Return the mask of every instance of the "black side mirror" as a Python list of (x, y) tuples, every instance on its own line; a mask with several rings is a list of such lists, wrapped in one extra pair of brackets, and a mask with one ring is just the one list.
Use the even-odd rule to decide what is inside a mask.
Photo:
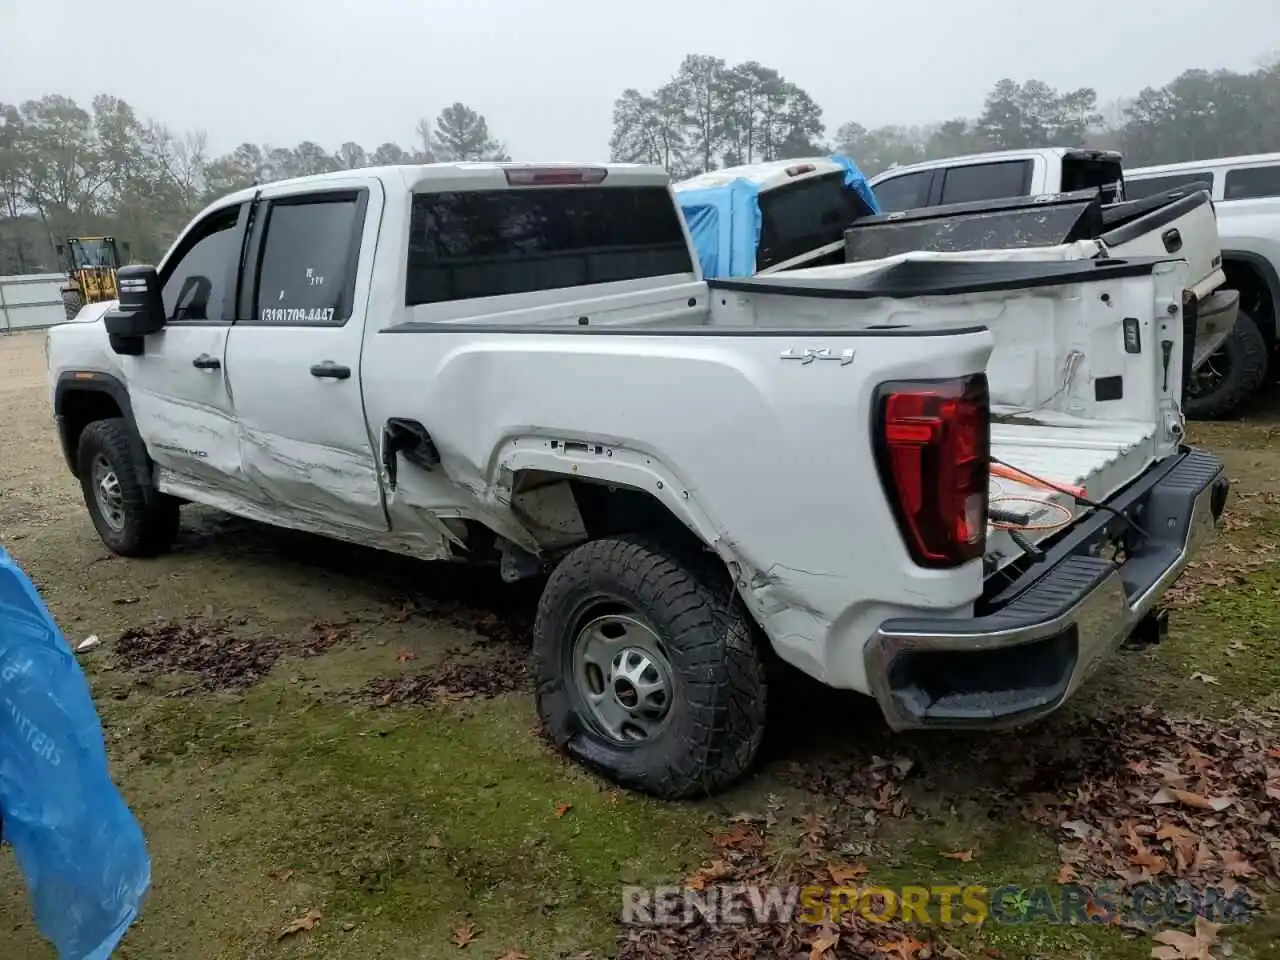
[(141, 338), (158, 332), (165, 326), (166, 314), (157, 272), (153, 266), (125, 266), (117, 270), (118, 306), (105, 314), (104, 324), (114, 346), (118, 342), (131, 349), (115, 352), (136, 355), (132, 351), (140, 345)]

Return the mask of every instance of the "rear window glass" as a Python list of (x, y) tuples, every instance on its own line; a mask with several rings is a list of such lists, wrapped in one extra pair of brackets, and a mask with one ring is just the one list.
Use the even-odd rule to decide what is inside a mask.
[(692, 272), (694, 267), (677, 208), (666, 186), (632, 188), (610, 187), (541, 188), (420, 194), (413, 197), (406, 291), (407, 306), (522, 293)]
[(1068, 155), (1063, 157), (1061, 191), (1067, 193), (1096, 188), (1101, 190), (1103, 203), (1112, 203), (1120, 199), (1117, 195), (1117, 186), (1123, 179), (1122, 166), (1119, 160), (1108, 158), (1085, 157)]
[(941, 200), (941, 204), (949, 204), (1008, 198), (1027, 195), (1032, 161), (1023, 160), (960, 166), (948, 169), (944, 177)]
[(1213, 176), (1212, 171), (1188, 171), (1183, 173), (1138, 179), (1127, 179), (1124, 188), (1125, 197), (1129, 200), (1142, 199), (1182, 187), (1188, 187), (1194, 183), (1202, 184), (1202, 189), (1212, 190)]
[(882, 213), (892, 213), (921, 208), (928, 206), (933, 174), (932, 170), (906, 174), (880, 182), (872, 188)]
[(855, 220), (870, 213), (870, 208), (854, 190), (845, 184), (845, 175), (842, 170), (760, 193), (761, 237), (756, 269), (763, 269), (843, 239), (845, 229)]
[(1224, 184), (1224, 200), (1275, 197), (1280, 197), (1280, 165), (1238, 169), (1227, 172)]

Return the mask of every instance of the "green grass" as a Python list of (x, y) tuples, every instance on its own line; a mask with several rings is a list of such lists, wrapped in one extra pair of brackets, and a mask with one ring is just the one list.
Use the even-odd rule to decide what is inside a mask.
[[(451, 709), (354, 710), (299, 695), (275, 681), (238, 700), (167, 700), (149, 711), (145, 728), (129, 732), (132, 760), (122, 780), (156, 853), (156, 884), (143, 919), (127, 938), (125, 956), (152, 957), (167, 944), (201, 948), (200, 956), (243, 956), (245, 951), (271, 951), (276, 928), (314, 908), (325, 916), (315, 931), (279, 948), (295, 956), (390, 956), (412, 942), (419, 957), (452, 953), (451, 933), (464, 922), (475, 924), (478, 950), (520, 949), (534, 956), (611, 944), (622, 882), (660, 882), (682, 863), (693, 864), (705, 815), (696, 807), (660, 804), (613, 791), (549, 753), (535, 736), (528, 699), (513, 696)], [(197, 912), (186, 908), (195, 886), (218, 895)], [(185, 916), (185, 932), (166, 930), (165, 917)], [(239, 924), (236, 915), (247, 905), (253, 921)]]

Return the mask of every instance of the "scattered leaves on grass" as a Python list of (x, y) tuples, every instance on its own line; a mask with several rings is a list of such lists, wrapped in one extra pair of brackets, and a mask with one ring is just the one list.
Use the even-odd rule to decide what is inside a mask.
[(1218, 542), (1212, 556), (1203, 557), (1189, 564), (1182, 575), (1165, 594), (1163, 602), (1172, 607), (1184, 607), (1202, 600), (1206, 589), (1221, 589), (1244, 583), (1249, 574), (1272, 565), (1280, 559), (1280, 543), (1260, 540), (1252, 543), (1247, 547), (1225, 541)]
[(464, 948), (474, 941), (479, 933), (473, 923), (466, 923), (455, 928), (452, 933), (451, 942), (459, 948)]
[(494, 960), (530, 960), (529, 956), (521, 952), (513, 950), (509, 950), (497, 956)]
[(1228, 722), (1167, 718), (1148, 708), (1118, 717), (1098, 718), (1071, 732), (1078, 760), (1055, 770), (1054, 749), (1050, 743), (1031, 748), (1031, 761), (1056, 779), (1024, 801), (1023, 817), (1060, 831), (1060, 876), (1132, 887), (1155, 880), (1201, 892), (1214, 887), (1229, 903), (1218, 908), (1242, 910), (1258, 903), (1241, 881), (1263, 880), (1269, 885), (1280, 885), (1280, 821), (1266, 791), (1280, 773), (1268, 759), (1275, 738), (1273, 720), (1246, 713)]
[(337, 622), (322, 620), (311, 623), (310, 634), (302, 644), (302, 656), (316, 656), (324, 654), (338, 644), (351, 638), (350, 625), (357, 621), (347, 621)]
[(196, 675), (195, 683), (175, 693), (187, 693), (197, 689), (210, 690), (247, 687), (260, 680), (267, 674), (280, 656), (281, 644), (278, 638), (251, 635), (246, 618), (213, 621), (192, 618), (182, 622), (160, 620), (151, 624), (126, 629), (115, 644), (115, 652), (125, 666), (144, 675), (152, 675), (180, 671)]
[(281, 940), (298, 933), (313, 930), (322, 918), (322, 914), (318, 910), (312, 909), (303, 916), (292, 921), (282, 928), (276, 939)]
[(493, 651), (466, 660), (448, 659), (416, 674), (378, 678), (365, 686), (364, 695), (383, 706), (399, 703), (448, 703), (474, 698), (491, 697), (513, 691), (530, 689), (532, 682), (528, 654), (511, 650)]
[(292, 869), (285, 869), (277, 871), (271, 871), (266, 875), (271, 879), (281, 882), (287, 882), (295, 876), (296, 871)]

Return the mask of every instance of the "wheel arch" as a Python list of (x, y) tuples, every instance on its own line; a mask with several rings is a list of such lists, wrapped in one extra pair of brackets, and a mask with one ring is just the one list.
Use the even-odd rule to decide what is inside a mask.
[(53, 405), (62, 450), (70, 471), (78, 478), (78, 452), (80, 438), (85, 428), (91, 423), (101, 419), (119, 418), (124, 421), (130, 434), (131, 446), (138, 472), (138, 481), (146, 491), (152, 491), (151, 462), (137, 428), (127, 388), (118, 378), (105, 372), (93, 370), (62, 371), (55, 383)]
[[(628, 449), (596, 443), (568, 444), (552, 441), (536, 445), (513, 442), (499, 456), (498, 496), (509, 501), (519, 520), (543, 546), (572, 545), (601, 536), (652, 531), (693, 540), (723, 557), (723, 536), (699, 501), (695, 491), (658, 457)], [(554, 486), (570, 493), (573, 499), (546, 496)]]
[(1265, 257), (1251, 251), (1223, 250), (1223, 266), (1228, 285), (1241, 291), (1241, 309), (1250, 314), (1269, 344), (1275, 344), (1277, 340), (1277, 325), (1280, 321), (1280, 274), (1272, 263)]

